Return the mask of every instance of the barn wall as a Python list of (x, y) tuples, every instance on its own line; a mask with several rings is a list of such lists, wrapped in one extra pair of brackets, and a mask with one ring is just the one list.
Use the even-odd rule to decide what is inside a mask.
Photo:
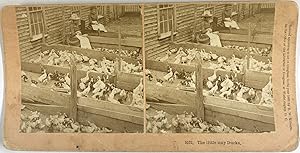
[[(168, 49), (171, 38), (169, 37), (159, 40), (158, 31), (158, 20), (157, 15), (158, 17), (157, 5), (144, 5), (144, 14), (145, 42), (145, 52), (148, 59), (154, 59), (160, 56)], [(185, 42), (191, 40), (191, 36), (194, 28), (196, 25), (196, 29), (201, 28), (201, 15), (205, 8), (205, 4), (187, 4), (181, 3), (183, 4), (176, 4), (176, 34), (174, 37), (174, 42)], [(259, 12), (260, 8), (259, 4), (251, 3), (252, 4), (240, 3), (237, 11), (238, 15), (234, 18), (237, 20), (242, 20), (251, 16)], [(218, 24), (221, 24), (222, 20), (222, 14), (225, 8), (225, 4), (217, 3), (213, 5), (214, 9), (214, 16), (218, 18)]]
[[(47, 36), (44, 41), (49, 44), (53, 44), (64, 43), (65, 37), (70, 31), (70, 26), (71, 22), (69, 18), (71, 17), (72, 10), (72, 6), (54, 6), (44, 7), (44, 13), (45, 27)], [(22, 61), (37, 57), (39, 52), (41, 51), (41, 47), (42, 39), (31, 41), (29, 23), (27, 12), (27, 7), (16, 7), (17, 27), (19, 39), (19, 43), (21, 55), (21, 59)], [(125, 14), (125, 10), (124, 6), (118, 5), (120, 6), (112, 6), (106, 5), (99, 8), (103, 13), (105, 23), (104, 24), (112, 21)], [(90, 13), (90, 6), (80, 6), (80, 16), (83, 21), (84, 19), (87, 27), (88, 25), (88, 17)]]

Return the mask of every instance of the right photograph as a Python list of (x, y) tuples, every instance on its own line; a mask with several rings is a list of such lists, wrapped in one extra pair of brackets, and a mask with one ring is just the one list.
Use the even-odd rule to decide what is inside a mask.
[(144, 4), (144, 33), (145, 55), (145, 84), (146, 104), (146, 133), (262, 133), (275, 131), (272, 85), (272, 46), (275, 9), (275, 3), (246, 3), (242, 2), (230, 3), (188, 3), (166, 4)]

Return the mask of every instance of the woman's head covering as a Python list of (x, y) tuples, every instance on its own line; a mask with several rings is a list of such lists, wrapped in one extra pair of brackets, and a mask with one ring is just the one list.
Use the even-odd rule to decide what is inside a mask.
[(205, 10), (202, 15), (202, 17), (212, 17), (212, 15), (210, 11), (209, 10)]
[(72, 20), (80, 20), (80, 16), (79, 18), (78, 15), (76, 13), (72, 13), (71, 17), (69, 18)]

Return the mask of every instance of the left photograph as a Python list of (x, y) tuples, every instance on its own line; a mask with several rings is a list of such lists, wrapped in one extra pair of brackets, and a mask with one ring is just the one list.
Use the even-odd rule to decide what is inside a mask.
[(143, 81), (142, 24), (141, 5), (93, 5), (64, 5), (20, 6), (16, 7), (16, 19), (21, 65), (21, 101), (20, 132), (26, 133), (144, 133), (144, 88)]

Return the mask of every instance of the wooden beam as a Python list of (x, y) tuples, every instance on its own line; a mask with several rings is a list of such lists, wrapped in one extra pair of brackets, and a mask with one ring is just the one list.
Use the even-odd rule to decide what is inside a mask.
[(79, 106), (78, 104), (78, 109), (81, 111), (85, 112), (99, 115), (107, 117), (114, 119), (125, 121), (136, 124), (143, 125), (144, 120), (143, 116), (136, 116), (131, 114), (127, 114), (119, 111), (114, 111), (107, 109), (98, 108), (80, 104)]
[(157, 110), (162, 110), (168, 113), (168, 114), (175, 115), (181, 114), (185, 112), (189, 112), (188, 113), (192, 112), (196, 114), (196, 110), (195, 107), (190, 106), (186, 105), (178, 104), (159, 103), (153, 102), (148, 102), (147, 100), (147, 104), (149, 104), (151, 108), (153, 108)]
[[(222, 42), (222, 40), (238, 41), (242, 41), (247, 42), (248, 38), (248, 35), (238, 34), (233, 34), (219, 33), (219, 36)], [(257, 34), (251, 42), (261, 44), (270, 44), (271, 46), (273, 38), (273, 36), (272, 35), (264, 34)]]
[(36, 104), (30, 103), (21, 103), (26, 106), (24, 107), (32, 111), (36, 111), (40, 112), (44, 114), (52, 115), (60, 113), (67, 113), (65, 114), (69, 115), (69, 113), (66, 107), (62, 106), (54, 105)]
[(119, 133), (124, 132), (131, 133), (135, 133), (137, 132), (142, 133), (144, 129), (142, 124), (135, 124), (130, 122), (116, 119), (110, 117), (104, 116), (97, 114), (89, 112), (81, 111), (79, 107), (78, 116), (78, 121), (83, 124), (87, 124), (87, 121), (89, 121), (95, 124), (99, 127), (107, 127), (113, 130), (114, 133)]
[(145, 86), (146, 96), (147, 101), (148, 100), (153, 101), (160, 103), (165, 103), (182, 104), (190, 106), (194, 106), (194, 103), (196, 95), (195, 93), (181, 90), (177, 90), (173, 88), (169, 87), (164, 87), (158, 86), (153, 83), (150, 83), (148, 80)]
[(68, 105), (70, 114), (70, 118), (74, 120), (75, 121), (77, 121), (77, 105), (78, 101), (77, 94), (77, 70), (76, 65), (74, 61), (74, 54), (71, 60), (71, 67), (69, 75), (70, 74), (71, 83), (70, 81), (71, 95), (69, 101), (69, 105)]
[(65, 93), (60, 93), (53, 91), (52, 92), (49, 88), (41, 87), (33, 87), (29, 84), (31, 83), (22, 83), (21, 86), (21, 97), (25, 99), (26, 100), (34, 101), (50, 105), (54, 105), (65, 106), (67, 105), (67, 100), (65, 99), (69, 99), (70, 95), (64, 94)]
[(205, 120), (204, 111), (204, 107), (203, 100), (204, 102), (203, 95), (203, 85), (202, 68), (201, 64), (200, 62), (197, 66), (196, 75), (196, 95), (195, 100), (196, 114), (198, 117), (204, 120)]
[[(89, 39), (91, 43), (98, 43), (105, 44), (118, 45), (118, 39), (119, 35), (117, 38), (101, 37), (93, 36), (88, 36)], [(121, 40), (121, 45), (124, 46), (140, 48), (142, 47), (142, 40), (143, 39), (139, 38), (128, 37)]]

